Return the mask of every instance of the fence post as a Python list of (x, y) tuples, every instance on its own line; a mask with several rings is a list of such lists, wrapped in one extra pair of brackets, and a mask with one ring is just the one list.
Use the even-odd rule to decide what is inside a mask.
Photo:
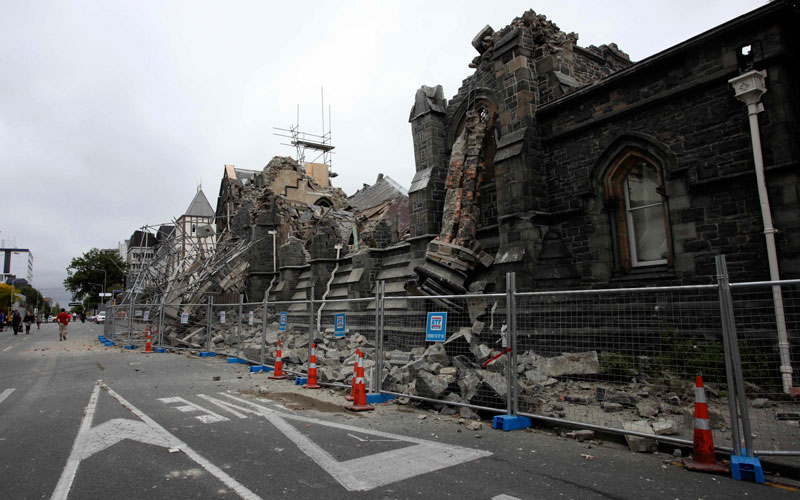
[(206, 348), (206, 352), (211, 352), (210, 350), (212, 327), (213, 300), (213, 296), (208, 296), (207, 313), (207, 331)]
[[(715, 258), (717, 267), (723, 331), (723, 341), (727, 340), (726, 353), (726, 372), (728, 384), (729, 409), (731, 413), (731, 423), (734, 454), (741, 457), (741, 442), (738, 435), (740, 422), (745, 444), (746, 453), (748, 457), (754, 457), (751, 427), (749, 417), (747, 400), (744, 385), (742, 368), (730, 289), (725, 256), (718, 254)], [(738, 416), (736, 405), (738, 401)]]
[(513, 340), (514, 336), (514, 308), (513, 308), (515, 288), (515, 273), (511, 272), (506, 272), (506, 344), (505, 348), (512, 348), (507, 359), (507, 406), (506, 410), (508, 415), (512, 415), (516, 414), (516, 409), (514, 403), (516, 392), (515, 376), (516, 374), (516, 365), (513, 360), (516, 354)]
[(375, 334), (375, 344), (376, 346), (375, 361), (373, 368), (373, 376), (370, 382), (369, 393), (380, 393), (382, 388), (383, 344), (383, 321), (384, 291), (385, 281), (376, 281), (375, 292), (375, 309), (376, 313)]
[(241, 358), (241, 344), (242, 322), (243, 306), (244, 294), (240, 294), (239, 299), (238, 319), (237, 340), (237, 358)]
[[(112, 305), (110, 309), (111, 314), (110, 317), (111, 321), (110, 330), (110, 338), (113, 339), (115, 338), (115, 316), (117, 307), (116, 305)], [(108, 321), (108, 317), (107, 315), (106, 320), (107, 321)], [(108, 311), (105, 313), (108, 315)]]
[(315, 341), (314, 330), (314, 304), (314, 300), (315, 288), (312, 284), (310, 292), (309, 309), (309, 324), (308, 349), (308, 353), (309, 365), (310, 361), (312, 352), (312, 345)]
[(159, 336), (158, 341), (159, 347), (163, 347), (164, 327), (164, 312), (165, 306), (163, 300), (160, 306), (159, 317)]
[(268, 298), (268, 292), (264, 293), (262, 316), (262, 331), (261, 340), (260, 361), (260, 366), (264, 367), (265, 355), (265, 349), (267, 326), (267, 320)]
[(132, 288), (129, 297), (130, 301), (129, 305), (128, 326), (128, 332), (127, 337), (129, 341), (132, 335), (133, 327), (133, 315), (134, 311), (133, 296), (133, 290)]

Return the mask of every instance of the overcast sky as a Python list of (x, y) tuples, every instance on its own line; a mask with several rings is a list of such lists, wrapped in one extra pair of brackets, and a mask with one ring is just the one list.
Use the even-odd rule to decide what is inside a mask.
[(467, 66), (476, 53), (469, 42), (486, 23), (498, 30), (530, 8), (554, 21), (563, 31), (579, 33), (579, 46), (615, 42), (636, 62), (767, 3), (741, 0), (673, 1), (367, 1), (305, 2), (233, 1), (74, 1), (0, 0), (0, 167), (2, 183), (0, 238), (34, 252), (34, 286), (63, 303), (70, 299), (61, 286), (70, 259), (92, 248), (113, 248), (140, 226), (167, 222), (183, 213), (200, 184), (214, 207), (225, 163), (248, 169), (261, 169), (276, 155), (295, 155), (272, 130), (295, 123), (298, 104), (302, 130), (322, 133), (320, 91), (324, 86), (325, 108), (332, 107), (333, 170), (340, 175), (333, 181), (350, 195), (382, 171), (407, 188), (415, 171), (408, 114), (418, 86), (442, 84), (449, 99), (471, 71)]

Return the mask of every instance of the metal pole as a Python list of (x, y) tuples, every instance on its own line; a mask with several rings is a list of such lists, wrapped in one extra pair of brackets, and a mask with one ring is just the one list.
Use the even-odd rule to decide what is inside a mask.
[[(734, 315), (733, 316), (732, 298), (730, 289), (727, 285), (724, 290), (730, 313), (728, 319), (729, 324), (731, 355), (733, 361), (734, 375), (739, 406), (742, 429), (746, 449), (748, 457), (754, 457), (751, 425), (749, 420), (748, 403), (744, 385), (743, 375)], [(725, 265), (725, 257), (721, 255), (723, 265)]]
[[(514, 273), (506, 272), (506, 346), (502, 347), (513, 347), (510, 341), (513, 319), (513, 309), (512, 305), (513, 299)], [(507, 382), (506, 413), (510, 415), (513, 414), (513, 400), (512, 393), (515, 389), (513, 383), (512, 372), (516, 371), (512, 367), (512, 360), (510, 355), (507, 359)]]
[(240, 293), (239, 300), (238, 318), (237, 341), (237, 358), (241, 358), (241, 343), (242, 321), (243, 307), (244, 295)]
[(308, 349), (308, 358), (310, 364), (310, 360), (312, 352), (312, 345), (315, 339), (314, 332), (314, 302), (315, 288), (312, 284), (310, 292), (309, 309), (309, 320)]
[(723, 255), (716, 255), (715, 259), (717, 271), (718, 291), (720, 306), (721, 321), (723, 333), (723, 342), (725, 357), (726, 376), (728, 391), (728, 402), (734, 455), (741, 456), (740, 447), (739, 422), (737, 413), (736, 398), (736, 388), (734, 376), (734, 365), (736, 361), (732, 356), (729, 319), (732, 314), (728, 300), (728, 296), (725, 292), (729, 285), (725, 258)]
[(210, 348), (212, 327), (213, 298), (213, 296), (208, 296), (207, 315), (207, 333), (206, 348), (206, 352), (210, 352)]
[(369, 393), (380, 392), (382, 385), (383, 350), (382, 343), (383, 337), (382, 332), (384, 291), (385, 281), (377, 281), (375, 288), (375, 343), (376, 347), (375, 362), (373, 369), (373, 376), (370, 383)]
[(268, 292), (264, 292), (264, 296), (262, 310), (262, 332), (261, 339), (260, 360), (260, 365), (264, 367), (265, 355), (265, 346), (266, 342), (267, 322), (268, 298)]
[[(117, 309), (116, 305), (112, 304), (110, 314), (111, 312), (110, 321), (111, 321), (110, 336), (111, 339), (115, 338), (115, 317), (116, 309)], [(108, 315), (106, 319), (107, 321), (108, 319)], [(108, 311), (105, 313), (108, 314)]]
[(133, 300), (134, 302), (133, 295), (133, 289), (132, 287), (129, 297), (129, 315), (128, 320), (129, 318), (128, 325), (129, 325), (128, 332), (128, 340), (130, 340), (132, 334), (133, 326), (133, 305), (134, 307)]
[(159, 320), (159, 335), (158, 342), (160, 347), (163, 347), (164, 327), (164, 311), (165, 307), (162, 299), (162, 304), (160, 305)]

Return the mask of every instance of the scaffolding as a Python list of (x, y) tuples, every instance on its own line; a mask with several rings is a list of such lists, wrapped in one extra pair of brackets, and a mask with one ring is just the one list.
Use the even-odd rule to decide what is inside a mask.
[[(300, 117), (299, 104), (297, 107), (297, 123), (291, 125), (287, 128), (274, 127), (274, 135), (290, 139), (290, 143), (280, 143), (283, 145), (294, 147), (296, 151), (296, 160), (304, 169), (307, 163), (320, 163), (326, 166), (330, 178), (336, 177), (338, 174), (332, 171), (332, 156), (334, 147), (331, 138), (331, 116), (330, 105), (328, 112), (328, 127), (326, 132), (324, 101), (324, 93), (321, 92), (321, 98), (322, 134), (315, 134), (301, 131), (300, 126)], [(307, 151), (314, 155), (311, 161), (306, 161)]]

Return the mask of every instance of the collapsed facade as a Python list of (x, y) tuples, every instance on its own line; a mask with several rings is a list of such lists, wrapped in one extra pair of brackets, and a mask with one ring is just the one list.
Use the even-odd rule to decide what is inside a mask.
[[(330, 185), (327, 167), (275, 156), (261, 172), (226, 165), (216, 206), (216, 251), (199, 257), (182, 276), (184, 284), (165, 296), (165, 339), (175, 346), (223, 349), (234, 346), (252, 361), (261, 355), (260, 331), (266, 333), (266, 356), (274, 356), (278, 337), (284, 340), (284, 362), (297, 371), (308, 361), (310, 340), (316, 338), (323, 382), (348, 382), (354, 347), (376, 354), (376, 283), (384, 282), (381, 349), (383, 369), (378, 382), (383, 390), (478, 406), (503, 405), (508, 359), (497, 347), (504, 335), (503, 299), (470, 294), (505, 291), (506, 272), (516, 272), (517, 291), (611, 288), (711, 283), (716, 281), (715, 254), (726, 254), (732, 281), (768, 280), (770, 256), (764, 233), (774, 234), (777, 264), (783, 278), (800, 278), (800, 77), (797, 39), (792, 30), (800, 19), (797, 9), (784, 2), (775, 2), (635, 64), (616, 44), (580, 47), (577, 34), (564, 32), (544, 17), (530, 10), (499, 31), (485, 26), (471, 42), (478, 54), (469, 65), (474, 71), (450, 101), (441, 86), (422, 86), (416, 93), (410, 116), (416, 173), (408, 191), (384, 175), (351, 196)], [(665, 332), (677, 350), (680, 336), (714, 343), (721, 333), (713, 295), (691, 299), (700, 306), (687, 321), (670, 321), (690, 310), (683, 302), (642, 297), (625, 309), (633, 326), (602, 316), (607, 310), (618, 311), (611, 295), (608, 303), (584, 305), (547, 297), (524, 308), (519, 335), (520, 400), (531, 409), (546, 400), (555, 416), (573, 377), (595, 380), (611, 376), (649, 378)], [(748, 91), (739, 75), (757, 75), (769, 85), (757, 108), (767, 192), (759, 193), (747, 109), (737, 96)], [(649, 418), (665, 412), (629, 393), (586, 385), (609, 412), (635, 407), (638, 417)], [(426, 312), (449, 310), (447, 342), (427, 345), (422, 334)], [(676, 375), (651, 393), (675, 407), (690, 399), (692, 386)], [(244, 302), (270, 302), (264, 326), (261, 305), (251, 306), (254, 320), (236, 336), (232, 325), (246, 321), (234, 306), (242, 294)], [(337, 312), (347, 312), (348, 338), (332, 338), (328, 327)], [(774, 331), (753, 346), (777, 360)], [(212, 308), (199, 307), (211, 293), (230, 323), (217, 322)], [(794, 358), (798, 357), (797, 313), (787, 314)], [(279, 331), (278, 312), (287, 312), (288, 327)], [(759, 208), (769, 206), (777, 235)], [(552, 326), (540, 326), (553, 311), (559, 318)], [(595, 396), (578, 395), (574, 400), (587, 405)], [(609, 373), (621, 359), (626, 369)], [(186, 313), (190, 327), (176, 320)]]

